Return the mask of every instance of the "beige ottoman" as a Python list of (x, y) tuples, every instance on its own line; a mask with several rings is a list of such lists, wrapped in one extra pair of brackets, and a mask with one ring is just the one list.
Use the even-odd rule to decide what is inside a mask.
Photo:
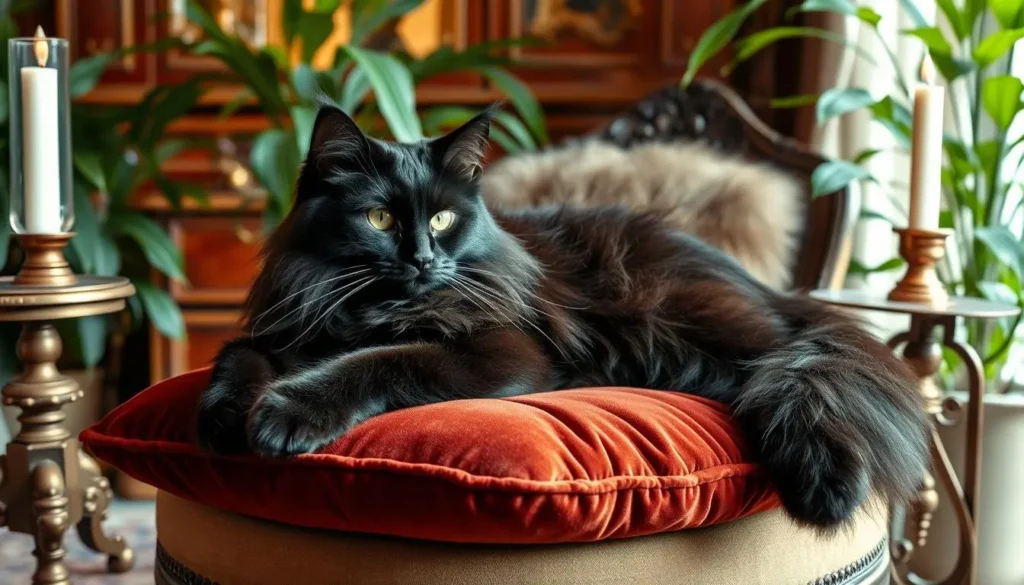
[(155, 576), (157, 585), (279, 585), (362, 584), (385, 585), (580, 585), (596, 583), (622, 585), (793, 585), (888, 584), (889, 563), (885, 514), (881, 506), (864, 509), (849, 529), (827, 538), (795, 525), (779, 509), (708, 528), (589, 544), (514, 546), (450, 544), (304, 529), (226, 513), (161, 492), (157, 496), (158, 549)]

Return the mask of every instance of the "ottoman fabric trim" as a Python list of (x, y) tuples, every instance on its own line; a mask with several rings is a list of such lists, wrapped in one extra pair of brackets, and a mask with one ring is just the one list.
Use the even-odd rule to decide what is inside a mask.
[(779, 509), (729, 523), (695, 530), (586, 544), (520, 545), (455, 544), (300, 528), (227, 513), (159, 492), (157, 500), (157, 536), (165, 552), (197, 575), (223, 585), (274, 585), (290, 581), (289, 576), (301, 574), (310, 585), (345, 582), (385, 585), (521, 585), (587, 585), (595, 582), (646, 585), (720, 585), (725, 582), (748, 585), (886, 585), (878, 576), (890, 568), (885, 541), (888, 524), (884, 506), (866, 505), (856, 516), (854, 523), (842, 532), (827, 537), (789, 521)]

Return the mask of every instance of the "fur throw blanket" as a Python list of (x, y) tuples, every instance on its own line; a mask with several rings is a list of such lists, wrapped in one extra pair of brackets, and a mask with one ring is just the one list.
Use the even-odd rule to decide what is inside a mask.
[(551, 204), (590, 205), (623, 204), (635, 209), (653, 209), (661, 212), (680, 229), (696, 236), (730, 254), (763, 283), (779, 290), (788, 287), (804, 217), (805, 198), (798, 183), (781, 172), (764, 165), (726, 156), (698, 143), (652, 144), (625, 149), (603, 142), (589, 140), (564, 147), (504, 158), (487, 169), (482, 178), (483, 193), (491, 205), (512, 209)]

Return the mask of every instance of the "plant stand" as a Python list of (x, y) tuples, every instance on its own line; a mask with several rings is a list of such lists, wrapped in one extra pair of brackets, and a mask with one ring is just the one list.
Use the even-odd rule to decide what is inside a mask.
[[(97, 462), (79, 450), (78, 442), (64, 427), (63, 406), (84, 396), (77, 383), (57, 370), (56, 362), (61, 353), (61, 339), (50, 321), (118, 312), (125, 307), (125, 299), (135, 293), (128, 279), (80, 276), (69, 278), (59, 244), (54, 255), (53, 245), (48, 248), (50, 274), (61, 284), (45, 285), (47, 267), (27, 261), (18, 277), (0, 279), (0, 321), (23, 323), (23, 328), (16, 348), (24, 370), (3, 388), (3, 404), (20, 407), (20, 428), (0, 462), (0, 502), (3, 512), (0, 523), (12, 531), (33, 535), (36, 543), (37, 568), (33, 577), (33, 584), (70, 584), (70, 577), (64, 562), (63, 536), (74, 525), (85, 546), (108, 555), (109, 571), (126, 572), (133, 565), (133, 553), (121, 537), (105, 535), (102, 524), (113, 496), (108, 480), (101, 475)], [(22, 276), (33, 269), (38, 279), (26, 284)], [(31, 260), (40, 260), (27, 249)]]
[[(932, 584), (909, 570), (908, 563), (915, 548), (926, 544), (933, 513), (939, 504), (936, 476), (953, 506), (960, 534), (960, 545), (953, 571), (941, 585), (975, 585), (977, 562), (977, 516), (981, 474), (982, 394), (984, 390), (984, 372), (980, 358), (973, 348), (954, 339), (958, 317), (991, 319), (1017, 316), (1018, 307), (972, 298), (952, 297), (935, 304), (895, 301), (861, 290), (818, 290), (811, 293), (812, 297), (831, 304), (854, 308), (907, 314), (911, 316), (910, 329), (893, 337), (887, 344), (894, 350), (903, 345), (902, 356), (920, 379), (919, 386), (926, 410), (932, 422), (931, 445), (932, 470), (927, 474), (907, 520), (915, 526), (913, 542), (903, 537), (903, 530), (894, 528), (891, 549), (894, 562), (892, 579), (895, 584)], [(966, 436), (965, 467), (962, 481), (957, 478), (937, 429), (939, 425), (955, 425), (965, 405), (951, 397), (945, 397), (933, 378), (941, 365), (943, 346), (950, 348), (961, 358), (967, 370), (969, 386), (966, 404)], [(942, 331), (941, 343), (935, 336), (940, 327)]]

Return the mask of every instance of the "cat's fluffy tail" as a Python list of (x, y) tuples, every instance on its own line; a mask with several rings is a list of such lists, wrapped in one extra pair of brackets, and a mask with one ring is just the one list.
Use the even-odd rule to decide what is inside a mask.
[(928, 458), (928, 425), (911, 372), (887, 347), (866, 333), (855, 321), (819, 305), (785, 300), (780, 308), (796, 326), (797, 331), (785, 344), (753, 362), (752, 373), (734, 404), (737, 417), (753, 433), (752, 437), (790, 515), (802, 523), (826, 529), (842, 526), (871, 493), (891, 503), (905, 503), (919, 487)]

